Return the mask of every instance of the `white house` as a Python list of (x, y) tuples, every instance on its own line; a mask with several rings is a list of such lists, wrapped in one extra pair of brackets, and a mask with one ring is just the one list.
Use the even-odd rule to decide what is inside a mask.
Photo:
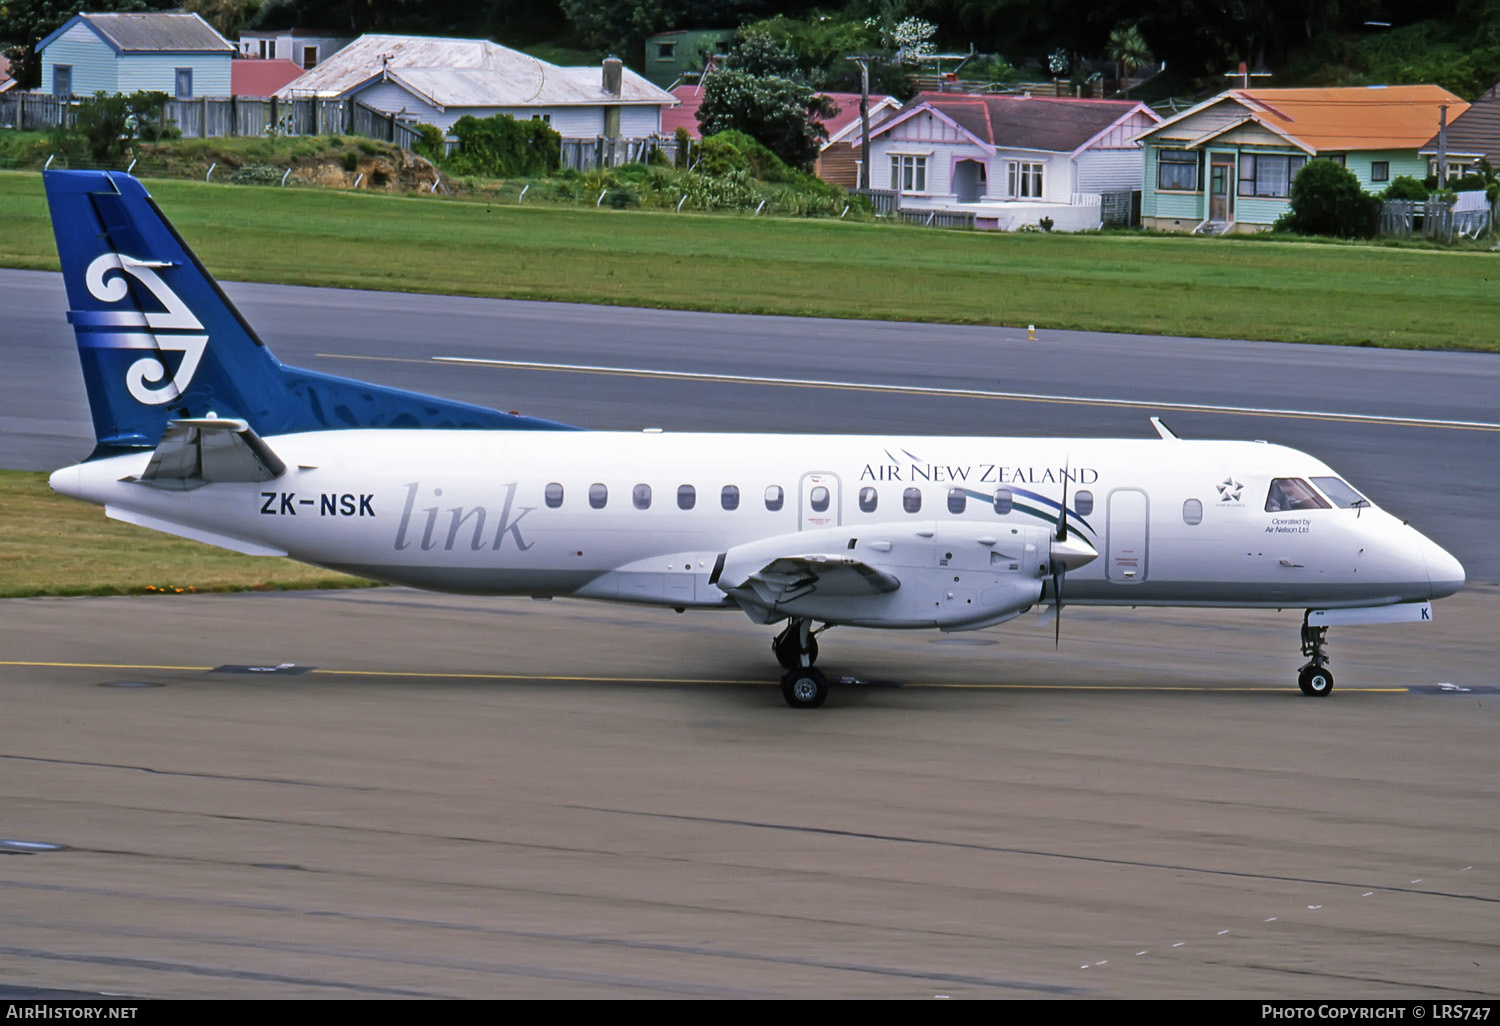
[(36, 45), (42, 60), (42, 87), (56, 96), (89, 96), (101, 90), (108, 93), (131, 93), (143, 90), (162, 92), (177, 99), (231, 96), (231, 67), (236, 48), (196, 14), (170, 13), (77, 14)]
[(611, 58), (602, 67), (561, 67), (485, 40), (365, 34), (276, 93), (281, 99), (355, 99), (379, 111), (448, 130), (463, 116), (487, 117), (499, 114), (546, 121), (564, 138), (647, 138), (661, 133), (661, 111), (676, 102), (671, 95)]
[(1009, 230), (1050, 220), (1056, 230), (1083, 230), (1100, 227), (1100, 193), (1140, 190), (1143, 158), (1135, 137), (1162, 120), (1146, 106), (1137, 102), (1043, 97), (923, 93), (871, 133), (871, 188), (897, 191), (903, 210), (973, 211), (976, 227)]
[(354, 37), (313, 29), (290, 28), (278, 30), (246, 30), (241, 32), (238, 39), (240, 53), (243, 58), (294, 61), (305, 70), (313, 68), (350, 43)]

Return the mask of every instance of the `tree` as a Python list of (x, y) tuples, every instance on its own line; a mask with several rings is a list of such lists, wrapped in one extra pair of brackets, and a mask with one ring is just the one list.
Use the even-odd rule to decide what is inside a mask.
[(1120, 67), (1120, 82), (1125, 85), (1124, 94), (1128, 99), (1129, 93), (1128, 77), (1137, 68), (1153, 62), (1154, 58), (1137, 24), (1119, 26), (1111, 32), (1106, 47), (1106, 56)]
[(743, 40), (728, 55), (725, 68), (706, 79), (698, 119), (704, 137), (731, 130), (740, 130), (763, 144), (787, 164), (803, 170), (810, 169), (828, 132), (819, 119), (837, 113), (833, 102), (816, 94), (795, 70), (795, 56), (767, 36), (754, 35)]
[(1343, 166), (1326, 159), (1315, 159), (1305, 164), (1291, 183), (1289, 213), (1278, 220), (1277, 227), (1306, 235), (1323, 235), (1358, 238), (1367, 238), (1373, 235), (1377, 226), (1379, 201), (1364, 193), (1357, 178)]

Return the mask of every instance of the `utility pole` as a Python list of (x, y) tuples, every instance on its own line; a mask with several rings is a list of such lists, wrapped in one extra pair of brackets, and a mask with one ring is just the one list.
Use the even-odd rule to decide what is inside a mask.
[(1446, 188), (1447, 157), (1446, 142), (1447, 115), (1448, 105), (1440, 105), (1440, 116), (1436, 155), (1437, 171), (1436, 175), (1437, 187), (1440, 191)]
[(858, 188), (861, 192), (870, 190), (870, 145), (869, 96), (869, 62), (877, 58), (871, 55), (849, 56), (845, 59), (858, 63), (861, 69), (861, 93), (860, 108), (861, 130), (861, 150), (860, 169), (858, 179)]

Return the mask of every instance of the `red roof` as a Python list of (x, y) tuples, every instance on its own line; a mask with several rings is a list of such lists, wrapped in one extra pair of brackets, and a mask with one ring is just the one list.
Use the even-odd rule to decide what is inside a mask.
[(269, 59), (239, 58), (231, 62), (231, 93), (236, 96), (263, 98), (270, 96), (303, 74), (304, 69), (296, 62), (282, 59)]
[[(672, 95), (680, 102), (678, 107), (662, 109), (662, 135), (671, 136), (679, 126), (686, 128), (692, 138), (701, 138), (697, 117), (703, 94), (703, 89), (701, 85), (681, 85), (672, 90)], [(838, 109), (838, 113), (822, 120), (830, 137), (859, 117), (860, 93), (822, 93), (821, 95), (831, 100)], [(889, 96), (872, 94), (870, 98), (871, 109)]]

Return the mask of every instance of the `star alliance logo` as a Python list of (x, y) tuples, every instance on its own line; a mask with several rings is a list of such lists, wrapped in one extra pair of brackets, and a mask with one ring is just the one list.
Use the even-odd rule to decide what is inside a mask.
[(1243, 488), (1243, 484), (1236, 481), (1231, 477), (1226, 477), (1225, 481), (1216, 486), (1220, 496), (1221, 503), (1240, 503)]

